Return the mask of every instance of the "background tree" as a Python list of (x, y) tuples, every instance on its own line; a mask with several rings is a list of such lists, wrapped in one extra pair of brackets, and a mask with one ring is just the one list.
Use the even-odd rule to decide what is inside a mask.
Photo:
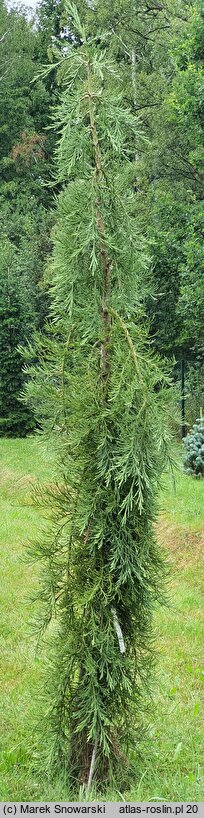
[(29, 338), (29, 323), (32, 327), (32, 305), (28, 298), (22, 297), (22, 292), (16, 276), (16, 259), (13, 245), (6, 239), (1, 243), (0, 256), (0, 436), (20, 436), (33, 429), (34, 423), (31, 413), (26, 407), (22, 407), (19, 399), (24, 380), (22, 370), (22, 360), (16, 345), (23, 343)]
[[(35, 84), (31, 83), (39, 68), (37, 52), (38, 33), (20, 10), (7, 11), (5, 4), (1, 1), (0, 66), (0, 127), (1, 137), (0, 160), (1, 175), (0, 188), (0, 230), (2, 245), (9, 247), (12, 258), (11, 270), (13, 291), (16, 295), (22, 321), (22, 329), (17, 330), (16, 345), (25, 337), (31, 338), (35, 329), (42, 326), (47, 313), (48, 299), (42, 283), (43, 273), (46, 257), (51, 248), (50, 229), (53, 220), (51, 190), (43, 184), (50, 179), (50, 159), (53, 148), (53, 140), (49, 140), (44, 129), (48, 122), (51, 101), (50, 94), (42, 80), (38, 79)], [(28, 430), (25, 410), (20, 403), (16, 404), (17, 396), (17, 381), (19, 376), (19, 386), (23, 383), (23, 361), (16, 351), (16, 356), (18, 376), (16, 381), (14, 403), (10, 403), (9, 423), (7, 428), (3, 407), (5, 403), (5, 389), (2, 384), (2, 433), (11, 435), (11, 428), (16, 435), (18, 428), (23, 435), (23, 422), (25, 421), (24, 434)], [(6, 391), (11, 395), (14, 383), (13, 368), (8, 366)], [(16, 425), (16, 410), (19, 418), (22, 412), (22, 423)], [(14, 413), (13, 424), (11, 420), (12, 404)], [(18, 371), (21, 366), (21, 377)]]
[(154, 306), (150, 304), (153, 320), (152, 327), (157, 347), (162, 353), (176, 355), (177, 359), (182, 354), (187, 355), (192, 363), (196, 361), (196, 357), (202, 345), (202, 295), (201, 291), (202, 265), (201, 237), (203, 185), (202, 159), (203, 153), (203, 123), (202, 106), (203, 70), (200, 51), (197, 60), (197, 45), (198, 29), (201, 39), (202, 19), (198, 3), (192, 7), (186, 6), (185, 19), (179, 31), (171, 30), (166, 51), (166, 75), (160, 108), (154, 110), (152, 126), (153, 136), (149, 153), (150, 158), (147, 197), (147, 205), (150, 214), (148, 231), (152, 246), (153, 268), (153, 277), (157, 299)]

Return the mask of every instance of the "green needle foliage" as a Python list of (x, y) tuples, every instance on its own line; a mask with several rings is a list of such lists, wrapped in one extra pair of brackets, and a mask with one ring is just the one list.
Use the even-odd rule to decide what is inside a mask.
[(52, 445), (58, 449), (59, 483), (47, 493), (47, 505), (52, 511), (52, 520), (47, 537), (38, 542), (32, 552), (44, 565), (39, 598), (43, 604), (39, 614), (39, 625), (42, 632), (49, 624), (47, 690), (49, 709), (43, 730), (48, 732), (49, 758), (57, 769), (67, 769), (72, 782), (84, 783), (89, 789), (93, 775), (98, 779), (110, 776), (122, 755), (138, 732), (143, 689), (148, 682), (153, 653), (151, 624), (155, 603), (162, 599), (163, 563), (153, 533), (152, 524), (155, 518), (158, 481), (166, 458), (166, 437), (164, 431), (165, 405), (169, 390), (159, 362), (153, 355), (145, 332), (142, 305), (146, 293), (147, 259), (145, 243), (136, 231), (134, 182), (136, 147), (143, 138), (135, 118), (124, 106), (120, 88), (120, 76), (96, 43), (87, 38), (76, 8), (68, 3), (67, 12), (74, 45), (57, 55), (62, 92), (54, 123), (60, 133), (57, 150), (58, 178), (64, 185), (58, 199), (53, 255), (50, 266), (52, 308), (50, 327), (38, 347), (39, 365), (29, 369), (28, 397)]

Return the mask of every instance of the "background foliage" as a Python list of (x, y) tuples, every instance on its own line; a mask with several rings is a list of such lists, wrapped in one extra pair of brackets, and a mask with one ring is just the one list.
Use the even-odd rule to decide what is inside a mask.
[[(151, 328), (153, 343), (160, 354), (178, 362), (183, 357), (191, 371), (187, 394), (192, 380), (192, 367), (198, 375), (203, 353), (203, 208), (203, 10), (198, 0), (193, 3), (152, 3), (141, 1), (112, 3), (95, 0), (94, 5), (81, 0), (77, 6), (91, 36), (97, 34), (101, 53), (105, 52), (121, 66), (122, 87), (127, 103), (140, 120), (147, 142), (138, 146), (132, 181), (135, 196), (135, 217), (138, 228), (148, 240), (150, 260), (149, 271), (152, 287), (146, 301), (146, 309)], [(56, 47), (62, 52), (71, 41), (72, 33), (63, 1), (42, 0), (36, 19), (28, 19), (21, 7), (8, 11), (5, 2), (1, 0), (0, 13), (0, 131), (1, 135), (0, 164), (1, 168), (0, 199), (1, 214), (0, 225), (2, 237), (7, 237), (14, 249), (13, 262), (20, 298), (31, 301), (28, 338), (38, 328), (42, 328), (47, 315), (49, 299), (46, 289), (46, 259), (52, 249), (51, 230), (54, 219), (54, 194), (59, 190), (61, 182), (54, 184), (52, 173), (56, 134), (50, 127), (50, 111), (58, 97), (60, 84), (53, 61)], [(54, 68), (43, 79), (39, 69), (50, 60)], [(190, 398), (188, 418), (192, 418), (193, 399)], [(22, 416), (21, 428), (23, 433), (25, 410), (19, 406)], [(15, 435), (15, 418), (8, 421)], [(202, 376), (198, 402), (202, 403)], [(76, 45), (80, 45), (80, 39), (75, 31)], [(6, 422), (2, 428), (6, 434)]]

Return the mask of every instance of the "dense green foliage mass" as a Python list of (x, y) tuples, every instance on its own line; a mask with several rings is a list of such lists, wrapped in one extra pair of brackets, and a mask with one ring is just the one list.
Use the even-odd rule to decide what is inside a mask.
[[(0, 269), (1, 295), (1, 313), (4, 317), (1, 329), (0, 369), (1, 373), (1, 405), (0, 414), (1, 434), (26, 434), (30, 426), (25, 408), (18, 400), (23, 382), (23, 362), (17, 350), (18, 343), (29, 341), (35, 329), (42, 326), (47, 310), (47, 298), (42, 286), (42, 277), (46, 256), (50, 249), (50, 227), (52, 223), (52, 200), (44, 184), (45, 178), (49, 180), (51, 148), (53, 151), (53, 140), (47, 138), (44, 129), (48, 122), (51, 100), (50, 93), (40, 78), (35, 84), (31, 83), (40, 65), (37, 50), (39, 36), (20, 10), (7, 10), (5, 4), (1, 0), (0, 5), (0, 157), (0, 230), (1, 246)], [(8, 311), (8, 300), (5, 273), (7, 266), (7, 250), (4, 254), (5, 247), (9, 249), (11, 269), (9, 273), (10, 279), (10, 309), (14, 313), (18, 301), (18, 321), (14, 323), (12, 331), (12, 366), (9, 357), (10, 344), (7, 333)], [(5, 378), (5, 367), (8, 373)]]
[[(156, 334), (158, 347), (179, 357), (179, 349), (187, 360), (196, 362), (198, 356), (203, 349), (203, 254), (202, 247), (203, 213), (203, 75), (202, 53), (197, 48), (198, 33), (201, 42), (203, 27), (199, 6), (195, 6), (184, 20), (179, 32), (170, 37), (169, 48), (169, 62), (166, 67), (166, 82), (163, 89), (163, 98), (161, 107), (155, 115), (154, 160), (153, 178), (149, 189), (152, 205), (153, 222), (151, 232), (153, 240), (154, 272), (155, 283), (160, 294), (156, 305), (153, 329)], [(158, 225), (158, 231), (155, 242), (156, 225)]]
[(39, 595), (41, 606), (38, 625), (42, 631), (55, 619), (54, 635), (49, 646), (49, 671), (44, 694), (49, 697), (49, 719), (43, 720), (43, 731), (47, 736), (48, 753), (55, 767), (66, 770), (71, 781), (84, 783), (89, 789), (94, 771), (98, 779), (112, 775), (139, 728), (143, 686), (148, 685), (152, 658), (152, 616), (155, 603), (162, 600), (163, 565), (153, 531), (158, 483), (166, 458), (166, 431), (164, 422), (169, 393), (160, 363), (153, 355), (146, 334), (143, 309), (147, 286), (146, 273), (148, 262), (145, 239), (138, 232), (133, 188), (135, 151), (145, 141), (137, 119), (125, 105), (120, 89), (120, 73), (114, 60), (110, 61), (93, 40), (87, 38), (75, 8), (68, 4), (75, 33), (82, 39), (80, 48), (71, 47), (62, 57), (58, 54), (59, 72), (63, 88), (55, 119), (60, 132), (57, 152), (59, 180), (65, 180), (58, 201), (51, 268), (51, 322), (49, 334), (42, 339), (39, 350), (40, 364), (30, 370), (27, 394), (51, 442), (55, 439), (59, 460), (59, 482), (47, 499), (52, 510), (53, 529), (31, 549), (31, 555), (45, 563)]
[(22, 298), (20, 287), (20, 282), (16, 277), (17, 261), (12, 243), (5, 239), (1, 244), (0, 251), (0, 359), (1, 363), (0, 376), (0, 436), (21, 436), (33, 429), (34, 423), (28, 410), (22, 406), (19, 399), (23, 384), (22, 361), (17, 345), (25, 342), (27, 334), (29, 334), (29, 315), (32, 321), (32, 310), (28, 299), (29, 287)]

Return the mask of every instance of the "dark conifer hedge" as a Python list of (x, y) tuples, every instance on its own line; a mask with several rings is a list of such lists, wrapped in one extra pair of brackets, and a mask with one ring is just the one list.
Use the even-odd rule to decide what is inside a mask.
[(35, 425), (34, 418), (28, 407), (21, 405), (20, 396), (24, 383), (24, 378), (22, 360), (19, 350), (17, 346), (26, 340), (26, 329), (28, 324), (27, 307), (29, 312), (28, 300), (25, 293), (21, 291), (21, 283), (17, 276), (17, 260), (15, 250), (11, 243), (6, 239), (2, 239), (0, 251), (0, 436), (19, 437), (34, 429)]

